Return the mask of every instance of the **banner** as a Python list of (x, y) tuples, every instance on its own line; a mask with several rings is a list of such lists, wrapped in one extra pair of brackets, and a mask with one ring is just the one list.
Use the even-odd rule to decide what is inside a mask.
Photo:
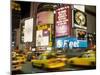
[(71, 37), (63, 37), (61, 38), (56, 38), (56, 48), (86, 48), (87, 46), (87, 40), (78, 40), (77, 38)]
[(32, 42), (33, 38), (33, 18), (25, 20), (25, 24), (24, 35), (24, 42)]

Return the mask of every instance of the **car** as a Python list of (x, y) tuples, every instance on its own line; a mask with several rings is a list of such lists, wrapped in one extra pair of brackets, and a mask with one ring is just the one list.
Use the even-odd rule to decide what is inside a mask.
[(26, 55), (22, 54), (18, 54), (16, 55), (16, 59), (17, 59), (22, 62), (24, 63), (26, 60)]
[(36, 58), (35, 54), (33, 52), (29, 52), (27, 55), (27, 60), (30, 61)]
[(50, 55), (46, 54), (41, 54), (38, 58), (31, 61), (33, 66), (42, 67), (43, 68), (50, 69), (61, 68), (65, 66), (65, 63), (59, 60), (58, 60), (54, 57)]
[(86, 51), (88, 52), (84, 52), (81, 56), (77, 57), (73, 57), (69, 59), (67, 63), (72, 65), (81, 66), (89, 66), (93, 67), (96, 66), (96, 60), (95, 51)]
[(64, 61), (62, 62), (67, 62), (68, 58), (67, 59), (66, 55), (62, 54), (56, 54), (56, 58), (59, 60)]
[(24, 64), (26, 60), (26, 56), (23, 54), (16, 53), (16, 55), (14, 57), (12, 54), (12, 71), (16, 71), (21, 70), (22, 66), (22, 64)]
[(24, 62), (17, 59), (18, 58), (13, 58), (12, 61), (12, 71), (17, 71), (21, 70), (22, 66), (22, 65)]
[(13, 59), (15, 56), (16, 58), (17, 53), (13, 51), (12, 54)]
[(68, 58), (66, 56), (62, 51), (57, 51), (59, 52), (55, 51), (56, 52), (53, 51), (49, 53), (51, 55), (56, 57), (56, 59), (64, 62), (67, 62)]

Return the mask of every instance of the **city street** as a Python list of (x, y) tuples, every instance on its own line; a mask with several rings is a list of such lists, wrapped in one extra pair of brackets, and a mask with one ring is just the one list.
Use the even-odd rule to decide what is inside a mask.
[(48, 69), (45, 69), (33, 66), (32, 65), (30, 62), (25, 62), (22, 66), (22, 67), (21, 71), (12, 72), (15, 74), (28, 74), (41, 73), (54, 72), (61, 72), (68, 71), (72, 71), (85, 70), (95, 69), (95, 67), (90, 68), (92, 67), (82, 67), (80, 66), (76, 67), (78, 66), (74, 66), (66, 65), (65, 67), (58, 69), (50, 69), (52, 70)]
[(54, 3), (30, 2), (17, 1), (13, 1), (11, 2), (12, 14), (12, 40), (11, 44), (12, 62), (12, 73), (15, 74), (29, 74), (40, 73), (55, 72), (72, 71), (87, 70), (96, 69), (96, 7), (94, 6), (85, 5), (65, 4)]

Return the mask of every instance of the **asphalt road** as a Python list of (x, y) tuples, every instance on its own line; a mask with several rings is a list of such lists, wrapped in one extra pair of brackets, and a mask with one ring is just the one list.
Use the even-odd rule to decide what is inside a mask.
[(18, 74), (30, 74), (34, 73), (32, 74), (37, 73), (43, 73), (52, 72), (56, 72), (69, 71), (73, 71), (84, 70), (88, 70), (93, 68), (89, 68), (77, 67), (76, 66), (74, 67), (75, 66), (66, 65), (64, 68), (51, 70), (47, 70), (42, 68), (34, 67), (32, 66), (31, 62), (25, 62), (22, 66), (22, 70), (17, 72), (12, 72), (15, 74), (13, 75)]

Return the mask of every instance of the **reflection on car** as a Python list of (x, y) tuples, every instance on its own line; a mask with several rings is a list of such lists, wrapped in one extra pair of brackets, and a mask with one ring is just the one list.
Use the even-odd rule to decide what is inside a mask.
[(65, 65), (65, 63), (59, 60), (58, 60), (53, 56), (46, 54), (41, 54), (38, 58), (31, 61), (34, 67), (35, 66), (45, 68), (51, 69), (64, 67)]
[(93, 66), (91, 67), (96, 66), (96, 60), (95, 51), (86, 51), (88, 52), (84, 52), (81, 56), (77, 57), (70, 58), (68, 61), (69, 64), (74, 65), (87, 66)]

